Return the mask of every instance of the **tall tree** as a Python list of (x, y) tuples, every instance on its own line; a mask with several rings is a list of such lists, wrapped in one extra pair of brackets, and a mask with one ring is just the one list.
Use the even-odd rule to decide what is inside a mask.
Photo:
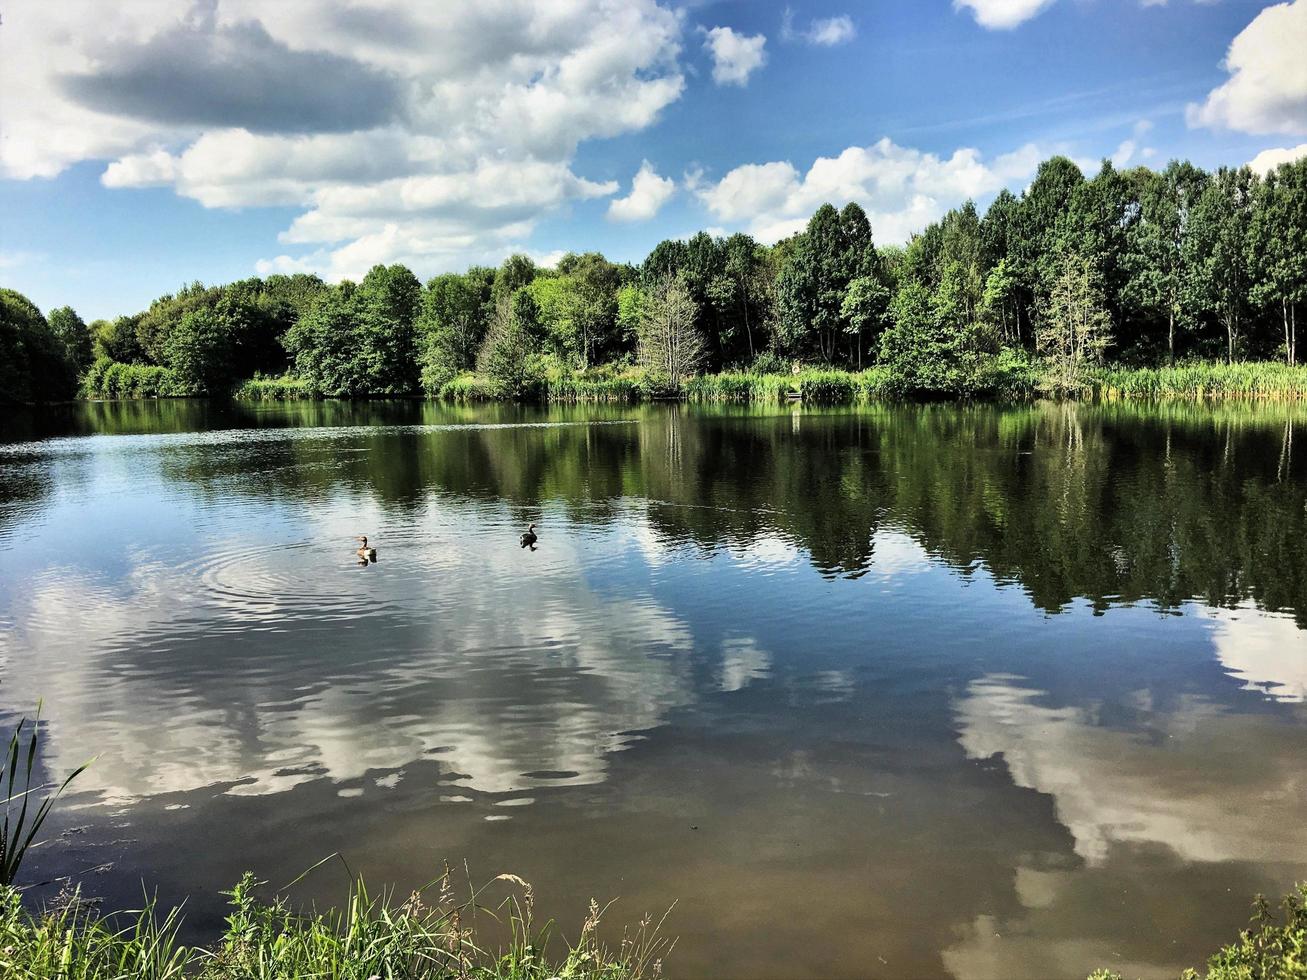
[(477, 368), (490, 382), (501, 397), (520, 398), (529, 395), (542, 376), (537, 364), (539, 326), (539, 308), (528, 291), (520, 290), (508, 298), (502, 298), (497, 304), (478, 358)]
[(706, 354), (705, 340), (696, 325), (697, 310), (689, 289), (681, 279), (669, 278), (655, 287), (641, 312), (638, 354), (640, 362), (651, 374), (660, 379), (673, 391), (679, 391), (685, 377), (695, 371), (704, 361)]
[(1250, 283), (1247, 248), (1252, 212), (1252, 199), (1257, 181), (1252, 171), (1246, 167), (1236, 170), (1222, 168), (1204, 188), (1191, 213), (1188, 262), (1192, 275), (1193, 292), (1225, 327), (1227, 345), (1227, 361), (1233, 363), (1247, 309)]
[(1252, 277), (1250, 299), (1259, 307), (1278, 307), (1283, 330), (1286, 363), (1296, 364), (1296, 314), (1298, 305), (1307, 299), (1307, 157), (1281, 166), (1268, 174), (1254, 193), (1248, 240), (1248, 259)]
[(1034, 179), (1022, 196), (1011, 227), (1007, 255), (1012, 273), (1018, 282), (1018, 310), (1023, 325), (1029, 324), (1036, 305), (1045, 301), (1059, 272), (1058, 259), (1073, 195), (1084, 182), (1083, 174), (1074, 162), (1063, 156), (1056, 156), (1040, 164)]
[(497, 309), (501, 301), (511, 300), (512, 295), (518, 290), (530, 284), (537, 276), (537, 269), (534, 262), (527, 255), (515, 254), (505, 259), (496, 273), (492, 289), (492, 304)]
[(51, 311), (48, 318), (49, 325), (56, 338), (64, 348), (65, 357), (75, 372), (79, 375), (85, 371), (94, 358), (93, 341), (89, 328), (79, 315), (70, 307), (66, 306)]
[(1166, 319), (1167, 361), (1174, 362), (1177, 330), (1189, 324), (1192, 315), (1188, 301), (1193, 276), (1188, 265), (1194, 253), (1188, 244), (1191, 213), (1207, 182), (1207, 174), (1187, 162), (1172, 161), (1161, 174), (1145, 171), (1139, 178), (1139, 219), (1129, 228), (1124, 248), (1123, 263), (1126, 273), (1126, 296), (1141, 310)]
[(1042, 308), (1037, 335), (1037, 348), (1054, 366), (1054, 384), (1063, 391), (1075, 391), (1083, 386), (1083, 371), (1088, 366), (1100, 362), (1111, 339), (1111, 318), (1100, 281), (1101, 272), (1094, 259), (1066, 249), (1059, 257), (1059, 273)]
[(464, 274), (451, 273), (437, 276), (430, 280), (423, 294), (421, 308), (415, 324), (418, 363), (422, 388), (433, 393), (459, 373), (473, 369), (493, 310), (491, 298), (495, 270), (475, 266)]
[(12, 290), (0, 288), (0, 401), (55, 401), (73, 397), (76, 379), (75, 372), (63, 345), (37, 307), (23, 295)]
[(418, 383), (415, 342), (415, 322), (421, 301), (421, 284), (408, 268), (399, 264), (374, 266), (359, 284), (354, 299), (360, 311), (358, 324), (370, 379), (369, 387), (372, 394), (406, 394), (415, 390)]

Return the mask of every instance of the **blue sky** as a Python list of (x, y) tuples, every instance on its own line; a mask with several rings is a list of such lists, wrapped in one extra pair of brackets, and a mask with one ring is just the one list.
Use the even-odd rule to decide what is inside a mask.
[(132, 312), (188, 280), (218, 282), (271, 271), (315, 270), (331, 280), (359, 275), (375, 262), (404, 261), (423, 277), (524, 251), (546, 262), (565, 250), (598, 248), (614, 259), (639, 261), (658, 240), (705, 229), (752, 232), (766, 242), (791, 232), (824, 200), (862, 202), (880, 242), (898, 241), (969, 196), (984, 204), (1003, 186), (1021, 190), (1039, 159), (1061, 152), (1092, 168), (1105, 156), (1129, 165), (1186, 157), (1206, 167), (1272, 162), (1307, 152), (1307, 0), (1270, 4), (1253, 0), (930, 0), (866, 3), (659, 3), (654, 0), (489, 0), (435, 4), (352, 0), (203, 0), (175, 3), (123, 0), (109, 19), (97, 3), (8, 0), (0, 32), (0, 283), (26, 293), (45, 310), (68, 302), (89, 318)]

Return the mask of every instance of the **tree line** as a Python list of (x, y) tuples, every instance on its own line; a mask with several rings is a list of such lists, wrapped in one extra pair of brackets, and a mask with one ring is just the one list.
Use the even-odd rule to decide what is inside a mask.
[(1246, 167), (1209, 173), (1186, 162), (1121, 170), (1106, 161), (1091, 179), (1065, 156), (1044, 161), (1021, 196), (1002, 190), (982, 215), (970, 200), (901, 245), (875, 245), (868, 216), (858, 204), (818, 207), (803, 231), (767, 247), (745, 234), (661, 241), (641, 264), (613, 263), (597, 252), (568, 254), (551, 269), (515, 254), (497, 268), (478, 267), (421, 281), (403, 265), (376, 266), (359, 281), (328, 285), (314, 275), (270, 276), (215, 287), (196, 283), (156, 300), (142, 313), (86, 324), (67, 306), (45, 317), (18, 293), (0, 290), (0, 391), (12, 400), (70, 398), (79, 381), (87, 394), (219, 394), (246, 378), (286, 375), (312, 394), (346, 397), (439, 393), (457, 377), (476, 371), (499, 396), (526, 396), (548, 377), (642, 371), (674, 391), (689, 373), (726, 370), (787, 371), (796, 362), (859, 370), (874, 364), (888, 369), (902, 394), (973, 395), (997, 371), (1041, 365), (1051, 388), (1073, 389), (1085, 367), (1107, 359), (1130, 366), (1158, 365), (1182, 358), (1297, 360), (1296, 312), (1307, 297), (1307, 158), (1259, 176)]

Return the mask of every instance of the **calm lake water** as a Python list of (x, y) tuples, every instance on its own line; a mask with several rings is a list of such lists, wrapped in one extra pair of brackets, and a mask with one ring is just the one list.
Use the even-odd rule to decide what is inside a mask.
[[(1082, 977), (1096, 965), (1151, 978), (1197, 963), (1245, 922), (1254, 892), (1280, 893), (1307, 870), (1307, 409), (1089, 407), (700, 410), (677, 406), (573, 409), (447, 408), (424, 404), (223, 406), (176, 402), (89, 405), (11, 419), (0, 427), (0, 720), (8, 725), (42, 698), (52, 773), (98, 756), (52, 824), (60, 839), (35, 854), (28, 877), (71, 875), (112, 906), (138, 902), (142, 880), (167, 903), (189, 896), (188, 926), (201, 937), (221, 922), (220, 890), (249, 868), (278, 886), (336, 850), (371, 881), (413, 887), (466, 860), (477, 882), (509, 870), (535, 882), (541, 904), (574, 934), (588, 897), (615, 898), (614, 922), (669, 907), (673, 976)], [(339, 899), (347, 875), (335, 866), (318, 869), (293, 894), (318, 901)], [(351, 537), (366, 532), (380, 561), (359, 568)], [(517, 535), (536, 521), (539, 550), (521, 551)]]

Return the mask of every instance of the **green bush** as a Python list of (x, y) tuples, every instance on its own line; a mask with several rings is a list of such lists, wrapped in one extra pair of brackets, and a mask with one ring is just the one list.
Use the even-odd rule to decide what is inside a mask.
[(134, 399), (170, 397), (180, 394), (171, 372), (166, 368), (160, 366), (118, 362), (101, 356), (91, 366), (83, 377), (81, 387), (83, 397), (98, 399)]

